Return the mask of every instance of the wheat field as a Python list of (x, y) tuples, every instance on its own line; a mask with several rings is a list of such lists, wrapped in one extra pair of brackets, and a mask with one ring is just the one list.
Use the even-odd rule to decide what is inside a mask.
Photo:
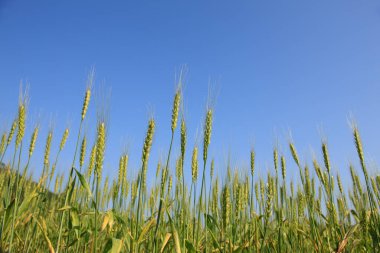
[[(90, 80), (83, 95), (83, 106), (75, 113), (81, 121), (79, 129), (66, 129), (62, 134), (53, 130), (41, 133), (38, 123), (30, 136), (26, 136), (28, 97), (21, 91), (16, 118), (6, 131), (1, 133), (0, 154), (1, 163), (0, 184), (1, 190), (0, 225), (1, 237), (0, 252), (203, 252), (380, 252), (380, 173), (370, 175), (357, 125), (352, 123), (352, 135), (357, 154), (358, 168), (351, 165), (345, 169), (350, 172), (351, 178), (350, 182), (342, 184), (340, 172), (332, 172), (327, 142), (323, 141), (318, 149), (323, 157), (321, 161), (314, 159), (311, 164), (303, 163), (293, 142), (287, 143), (292, 157), (286, 157), (274, 147), (271, 170), (266, 171), (255, 165), (255, 149), (247, 150), (246, 155), (250, 162), (250, 170), (231, 169), (228, 165), (226, 176), (216, 177), (214, 158), (209, 156), (208, 150), (212, 142), (213, 122), (214, 108), (208, 107), (205, 113), (201, 140), (199, 145), (193, 145), (187, 142), (187, 124), (181, 112), (183, 95), (180, 84), (173, 97), (172, 113), (170, 133), (171, 138), (164, 162), (148, 161), (151, 151), (157, 144), (153, 142), (156, 124), (154, 117), (148, 120), (141, 158), (141, 165), (135, 177), (127, 177), (129, 153), (120, 153), (118, 176), (111, 178), (102, 176), (106, 145), (113, 145), (106, 141), (108, 123), (105, 115), (98, 113), (95, 138), (90, 139), (83, 129), (88, 109), (91, 105), (93, 85)], [(71, 167), (65, 168), (65, 173), (56, 173), (56, 167), (68, 138), (75, 138), (75, 152), (70, 161)], [(44, 152), (39, 170), (41, 174), (37, 182), (33, 180), (30, 161), (37, 145), (43, 146)], [(152, 184), (147, 184), (147, 170), (155, 170), (157, 180)], [(287, 167), (298, 172), (298, 183), (286, 176)], [(57, 154), (51, 152), (53, 138), (61, 138)], [(191, 178), (185, 180), (183, 171), (191, 171)], [(257, 176), (258, 169), (264, 171), (265, 177)], [(173, 140), (178, 137), (180, 145), (175, 147)], [(178, 150), (179, 157), (172, 157), (173, 150)]]

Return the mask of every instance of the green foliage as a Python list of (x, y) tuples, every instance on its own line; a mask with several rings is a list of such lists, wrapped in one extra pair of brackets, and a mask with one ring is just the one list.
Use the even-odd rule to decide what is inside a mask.
[[(212, 145), (211, 138), (213, 109), (207, 109), (204, 127), (202, 179), (198, 178), (198, 143), (186, 154), (186, 123), (182, 116), (180, 129), (176, 128), (182, 94), (178, 89), (175, 93), (171, 121), (171, 140), (164, 166), (156, 160), (158, 180), (149, 187), (145, 187), (146, 173), (150, 151), (153, 146), (155, 122), (150, 118), (142, 156), (140, 169), (134, 173), (137, 177), (126, 177), (128, 157), (125, 152), (121, 154), (119, 177), (102, 180), (102, 171), (106, 147), (107, 123), (103, 118), (98, 121), (98, 132), (93, 141), (84, 137), (81, 130), (89, 105), (91, 91), (86, 89), (72, 166), (62, 175), (56, 173), (55, 167), (60, 166), (59, 155), (69, 137), (67, 128), (62, 141), (56, 149), (51, 149), (53, 128), (45, 132), (46, 140), (45, 154), (41, 158), (42, 173), (37, 183), (31, 180), (29, 160), (33, 153), (34, 146), (43, 145), (37, 138), (37, 133), (44, 135), (41, 128), (33, 132), (31, 146), (22, 145), (27, 126), (26, 110), (20, 108), (18, 117), (9, 132), (1, 135), (0, 155), (1, 159), (0, 168), (0, 252), (105, 252), (109, 253), (128, 252), (338, 252), (380, 252), (380, 219), (379, 215), (380, 197), (380, 176), (376, 168), (369, 168), (357, 126), (353, 126), (353, 137), (358, 156), (359, 171), (351, 164), (345, 169), (335, 170), (325, 140), (321, 145), (321, 159), (313, 158), (312, 167), (303, 163), (293, 142), (288, 143), (291, 157), (287, 157), (275, 147), (273, 153), (274, 165), (265, 177), (255, 177), (267, 171), (255, 163), (255, 152), (247, 150), (247, 159), (250, 163), (250, 172), (236, 167), (234, 172), (228, 164), (226, 177), (221, 178), (214, 160), (208, 161), (208, 148)], [(80, 140), (96, 143), (87, 158), (84, 145), (78, 150)], [(169, 167), (172, 161), (170, 154), (174, 149), (180, 156), (176, 161), (176, 177)], [(287, 171), (298, 171), (301, 180), (299, 184), (287, 177)], [(50, 151), (58, 150), (54, 163), (49, 163)], [(351, 174), (351, 183), (341, 181), (341, 174)], [(51, 178), (55, 178), (54, 191), (50, 191)], [(179, 146), (175, 140), (177, 130), (181, 140)], [(205, 175), (211, 175), (211, 181), (205, 180)], [(9, 145), (15, 146), (14, 153), (10, 150)], [(193, 177), (185, 179), (184, 172)], [(190, 161), (184, 163), (185, 157), (189, 157)], [(202, 190), (197, 195), (197, 186)], [(19, 135), (13, 138), (14, 133)]]

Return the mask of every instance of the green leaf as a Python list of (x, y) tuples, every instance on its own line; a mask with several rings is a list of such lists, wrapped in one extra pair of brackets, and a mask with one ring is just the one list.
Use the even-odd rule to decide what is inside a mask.
[(185, 242), (185, 246), (188, 252), (191, 253), (196, 252), (196, 250), (194, 246), (190, 241), (186, 239)]
[(34, 198), (39, 195), (38, 194), (36, 191), (33, 191), (28, 197), (24, 199), (19, 208), (18, 212), (18, 216), (19, 216), (25, 212), (30, 207), (30, 203), (33, 199)]
[(360, 220), (360, 219), (356, 211), (352, 209), (351, 212), (351, 213), (354, 217), (357, 222), (361, 221)]
[(13, 210), (15, 201), (13, 198), (12, 200), (6, 208), (6, 213), (3, 223), (4, 221), (4, 228), (3, 226), (1, 233), (2, 231), (2, 234), (6, 232), (3, 232), (10, 228), (8, 226), (11, 220), (10, 218), (13, 213)]
[(119, 215), (115, 213), (113, 213), (113, 215), (116, 219), (117, 223), (121, 224), (122, 225), (126, 225), (126, 220), (125, 222), (124, 218)]
[(179, 238), (178, 233), (172, 220), (170, 215), (168, 211), (167, 210), (167, 214), (169, 218), (169, 220), (171, 227), (174, 240), (175, 249), (176, 253), (181, 253), (180, 241)]
[(92, 193), (90, 188), (85, 178), (79, 171), (74, 168), (77, 175), (82, 186), (86, 191), (90, 199), (91, 197), (92, 199)]
[(68, 193), (69, 191), (68, 198), (70, 204), (72, 196), (75, 186), (75, 181), (76, 181), (74, 177), (74, 179), (69, 186)]
[(107, 243), (104, 249), (103, 253), (119, 253), (121, 250), (123, 245), (122, 240), (114, 238), (110, 238)]
[(95, 210), (97, 211), (97, 204), (95, 200), (93, 198), (91, 202), (91, 207)]
[(59, 211), (64, 211), (72, 209), (72, 206), (67, 206), (69, 205), (62, 207), (56, 210)]
[(80, 227), (80, 223), (78, 213), (76, 209), (72, 209), (70, 212), (71, 223), (73, 228), (78, 228)]
[(220, 229), (214, 217), (208, 214), (206, 216), (207, 224), (207, 228), (208, 226), (209, 230), (213, 230), (215, 226), (219, 231)]
[(138, 244), (139, 244), (143, 241), (145, 236), (155, 224), (156, 222), (157, 221), (153, 218), (151, 219), (146, 223), (142, 229), (142, 230), (138, 239)]
[(88, 229), (88, 230), (83, 231), (80, 236), (84, 242), (88, 243), (90, 241), (91, 237), (92, 231)]
[(220, 251), (221, 252), (222, 252), (221, 247), (213, 232), (209, 229), (209, 232), (213, 240), (213, 243), (214, 247), (219, 249)]

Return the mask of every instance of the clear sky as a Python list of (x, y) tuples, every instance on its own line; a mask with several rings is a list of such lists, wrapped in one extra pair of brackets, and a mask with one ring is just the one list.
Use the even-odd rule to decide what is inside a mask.
[[(7, 130), (17, 110), (19, 83), (21, 79), (30, 82), (30, 101), (27, 138), (29, 140), (32, 125), (37, 121), (41, 123), (41, 132), (32, 166), (37, 176), (41, 170), (43, 148), (50, 119), (55, 122), (55, 146), (58, 146), (63, 130), (68, 124), (71, 128), (70, 138), (58, 167), (59, 171), (68, 170), (72, 155), (79, 122), (87, 73), (93, 65), (96, 69), (95, 92), (102, 83), (105, 90), (111, 88), (110, 118), (104, 174), (115, 175), (119, 155), (127, 144), (131, 159), (129, 174), (134, 176), (140, 164), (141, 150), (149, 116), (153, 114), (158, 124), (153, 145), (149, 171), (154, 171), (158, 158), (166, 156), (170, 139), (170, 117), (176, 77), (182, 65), (188, 66), (184, 91), (185, 109), (189, 138), (187, 159), (191, 156), (197, 130), (200, 132), (204, 117), (210, 81), (216, 89), (215, 117), (210, 149), (211, 158), (215, 156), (218, 170), (224, 176), (228, 153), (233, 166), (248, 167), (250, 147), (254, 146), (257, 154), (258, 175), (265, 175), (267, 168), (272, 166), (272, 149), (278, 140), (280, 149), (288, 158), (288, 175), (295, 175), (296, 171), (287, 146), (290, 131), (303, 161), (310, 162), (312, 148), (320, 159), (320, 137), (327, 137), (334, 168), (348, 174), (348, 161), (358, 162), (347, 118), (351, 112), (359, 124), (367, 158), (373, 169), (378, 167), (375, 162), (380, 152), (380, 3), (376, 1), (215, 1), (22, 1), (0, 0), (0, 131)], [(85, 127), (88, 135), (93, 138), (96, 127), (96, 99), (90, 103), (89, 118)], [(185, 175), (191, 175), (187, 166)], [(179, 138), (177, 131), (175, 146)]]

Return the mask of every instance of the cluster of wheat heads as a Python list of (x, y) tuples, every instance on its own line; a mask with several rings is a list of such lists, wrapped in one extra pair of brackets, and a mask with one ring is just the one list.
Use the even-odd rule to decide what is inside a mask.
[[(127, 177), (129, 155), (126, 151), (120, 154), (118, 174), (116, 178), (102, 177), (107, 135), (107, 119), (100, 114), (96, 123), (96, 137), (92, 141), (82, 129), (90, 103), (93, 78), (91, 74), (85, 91), (78, 132), (66, 127), (63, 133), (56, 133), (52, 127), (45, 133), (40, 133), (40, 126), (36, 124), (29, 139), (25, 135), (27, 120), (28, 97), (21, 91), (17, 114), (12, 124), (1, 134), (0, 147), (1, 171), (0, 176), (1, 198), (0, 221), (0, 252), (209, 252), (380, 252), (380, 226), (379, 216), (380, 194), (380, 174), (369, 174), (357, 125), (352, 126), (353, 139), (358, 155), (359, 171), (352, 164), (338, 173), (331, 168), (327, 142), (322, 141), (321, 147), (322, 161), (314, 159), (311, 165), (302, 162), (292, 141), (288, 142), (291, 155), (291, 162), (275, 147), (273, 151), (273, 169), (263, 171), (264, 177), (256, 177), (255, 150), (247, 151), (247, 157), (250, 161), (250, 171), (228, 166), (226, 175), (221, 178), (214, 173), (217, 168), (213, 159), (209, 158), (208, 148), (212, 142), (213, 108), (209, 106), (205, 112), (202, 147), (195, 144), (189, 150), (186, 121), (181, 112), (182, 95), (180, 83), (174, 95), (171, 123), (171, 139), (165, 160), (157, 163), (156, 180), (147, 188), (147, 172), (153, 165), (148, 163), (152, 147), (156, 126), (154, 118), (149, 119), (141, 157), (141, 166), (137, 169), (135, 178)], [(60, 155), (72, 133), (77, 134), (71, 166), (62, 174), (55, 172)], [(34, 153), (35, 145), (44, 145), (39, 180), (33, 181), (29, 162)], [(300, 179), (298, 184), (286, 176), (287, 164), (292, 170), (296, 169)], [(350, 172), (352, 181), (343, 185), (340, 173)], [(59, 145), (56, 154), (50, 153), (57, 137)], [(172, 149), (178, 149), (179, 156), (172, 160)], [(184, 179), (184, 170), (191, 172), (191, 179)], [(176, 147), (173, 141), (178, 136), (180, 145)]]

